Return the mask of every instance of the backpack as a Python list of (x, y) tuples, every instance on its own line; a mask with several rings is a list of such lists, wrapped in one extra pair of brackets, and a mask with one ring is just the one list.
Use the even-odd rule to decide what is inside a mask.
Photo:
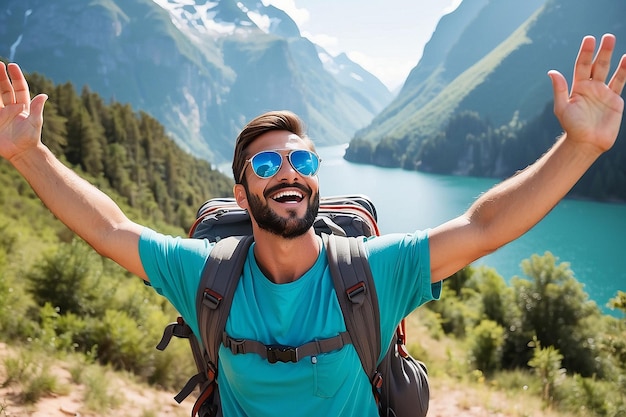
[(371, 382), (380, 416), (419, 417), (426, 416), (429, 400), (429, 386), (426, 366), (409, 355), (405, 346), (405, 321), (401, 320), (382, 362), (376, 366), (381, 344), (379, 308), (372, 277), (361, 237), (379, 235), (376, 210), (369, 198), (361, 195), (321, 197), (319, 213), (314, 225), (317, 234), (322, 236), (327, 252), (331, 273), (347, 331), (335, 337), (308, 343), (298, 347), (278, 346), (267, 346), (252, 340), (238, 340), (227, 337), (224, 330), (234, 294), (249, 248), (253, 240), (249, 215), (231, 198), (211, 199), (199, 208), (196, 221), (190, 229), (189, 237), (204, 238), (216, 243), (205, 266), (198, 290), (197, 301), (198, 323), (202, 333), (200, 342), (181, 317), (166, 327), (157, 349), (164, 350), (173, 336), (188, 339), (198, 371), (174, 398), (179, 404), (198, 387), (199, 395), (191, 411), (191, 417), (204, 417), (221, 416), (219, 390), (216, 382), (218, 349), (222, 343), (234, 353), (256, 353), (267, 359), (270, 363), (296, 361), (301, 358), (340, 349), (344, 344), (352, 343)]

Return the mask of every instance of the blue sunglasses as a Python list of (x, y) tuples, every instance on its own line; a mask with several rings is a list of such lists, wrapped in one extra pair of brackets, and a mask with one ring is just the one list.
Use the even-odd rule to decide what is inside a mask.
[[(284, 157), (278, 150), (268, 150), (266, 151), (261, 151), (245, 161), (246, 163), (250, 163), (254, 173), (260, 178), (265, 179), (272, 177), (279, 171), (282, 165)], [(311, 151), (299, 149), (291, 151), (285, 155), (291, 166), (301, 175), (310, 177), (315, 176), (319, 168), (321, 160), (317, 154)], [(239, 179), (240, 183), (245, 172), (245, 164)]]

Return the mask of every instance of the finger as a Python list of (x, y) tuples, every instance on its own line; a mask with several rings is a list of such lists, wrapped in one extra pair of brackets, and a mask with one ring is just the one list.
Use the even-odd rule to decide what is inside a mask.
[(12, 85), (8, 76), (6, 67), (4, 63), (0, 61), (0, 109), (7, 105), (15, 102), (15, 99)]
[(552, 70), (547, 73), (551, 79), (553, 88), (554, 104), (554, 113), (557, 115), (561, 114), (562, 110), (568, 102), (569, 98), (569, 93), (568, 88), (567, 81), (563, 75), (559, 72), (555, 70)]
[(19, 66), (14, 63), (10, 63), (7, 68), (8, 68), (8, 72), (11, 78), (13, 92), (14, 90), (15, 103), (22, 104), (24, 105), (26, 112), (30, 112), (30, 97), (29, 88), (24, 76)]
[(47, 94), (40, 94), (33, 98), (31, 105), (31, 114), (35, 119), (38, 123), (43, 123), (43, 111), (44, 105), (48, 98)]
[(605, 81), (610, 70), (611, 58), (615, 45), (615, 37), (610, 34), (605, 34), (602, 38), (598, 52), (593, 61), (591, 74), (591, 78), (598, 81), (605, 82)]
[(585, 36), (582, 41), (577, 58), (576, 58), (573, 76), (573, 81), (574, 85), (578, 81), (587, 80), (591, 78), (593, 61), (593, 56), (595, 48), (595, 38), (592, 36)]
[(609, 82), (608, 85), (609, 88), (616, 93), (621, 95), (622, 92), (626, 83), (626, 53), (621, 58), (617, 68), (613, 76)]

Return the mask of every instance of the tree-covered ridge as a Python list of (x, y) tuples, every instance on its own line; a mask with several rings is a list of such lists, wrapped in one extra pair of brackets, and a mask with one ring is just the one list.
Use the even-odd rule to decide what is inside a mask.
[[(427, 136), (409, 134), (401, 138), (386, 137), (376, 144), (362, 139), (351, 140), (345, 156), (347, 160), (387, 167), (400, 167), (404, 169), (443, 174), (504, 178), (533, 163), (553, 144), (562, 131), (552, 112), (551, 102), (538, 117), (529, 122), (522, 122), (516, 118), (502, 126), (494, 126), (487, 120), (482, 119), (476, 112), (462, 112), (452, 117), (441, 132)], [(614, 147), (599, 159), (580, 180), (571, 192), (572, 196), (604, 201), (626, 201), (626, 133), (622, 126)]]
[(71, 83), (55, 85), (36, 73), (28, 77), (32, 93), (44, 92), (50, 96), (46, 104), (42, 137), (45, 144), (63, 161), (82, 172), (99, 185), (115, 191), (129, 207), (137, 211), (143, 219), (164, 223), (187, 229), (195, 219), (196, 210), (207, 198), (232, 195), (232, 181), (205, 161), (186, 152), (168, 137), (163, 126), (154, 118), (143, 112), (135, 112), (130, 105), (116, 102), (105, 103), (102, 98), (85, 87), (79, 96)]

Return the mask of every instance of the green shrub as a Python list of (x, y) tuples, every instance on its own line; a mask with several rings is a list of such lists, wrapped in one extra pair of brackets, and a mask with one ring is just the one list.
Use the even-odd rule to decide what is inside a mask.
[(554, 396), (558, 404), (559, 409), (571, 412), (578, 413), (584, 412), (584, 414), (598, 416), (617, 417), (626, 416), (626, 405), (623, 388), (609, 381), (601, 380), (594, 378), (586, 378), (579, 375), (574, 375), (573, 377), (556, 386)]
[(96, 300), (101, 296), (98, 283), (101, 270), (95, 267), (102, 264), (101, 258), (96, 255), (90, 247), (78, 239), (74, 239), (70, 244), (59, 243), (57, 247), (52, 248), (46, 253), (41, 261), (35, 264), (33, 268), (27, 275), (33, 297), (38, 304), (42, 305), (48, 302), (59, 310), (61, 314), (68, 312), (79, 314), (88, 314), (93, 312), (89, 310), (90, 300)]
[(62, 388), (57, 378), (50, 370), (48, 366), (44, 363), (42, 363), (34, 374), (30, 376), (27, 380), (23, 382), (24, 387), (23, 390), (22, 395), (24, 402), (31, 404), (38, 402), (43, 397), (51, 394), (65, 392), (67, 388)]
[(117, 408), (121, 405), (123, 397), (119, 391), (119, 389), (111, 384), (107, 374), (106, 370), (101, 367), (96, 365), (92, 365), (85, 369), (81, 380), (85, 387), (84, 400), (86, 408), (99, 414), (110, 414), (111, 410)]
[(83, 384), (85, 375), (87, 370), (96, 363), (97, 353), (95, 347), (90, 352), (84, 353), (80, 353), (68, 355), (69, 366), (68, 370), (70, 374), (72, 382), (76, 384)]
[(477, 369), (488, 375), (499, 369), (501, 365), (502, 349), (504, 342), (504, 330), (497, 322), (490, 320), (482, 320), (480, 324), (468, 332), (469, 354), (470, 360), (473, 366)]
[(130, 371), (142, 376), (150, 375), (152, 371), (151, 366), (155, 351), (154, 339), (148, 337), (145, 327), (129, 317), (127, 313), (122, 311), (107, 310), (100, 322), (96, 324), (94, 339), (97, 346), (98, 358), (101, 362), (110, 364), (119, 369)]
[(607, 306), (611, 308), (613, 310), (617, 309), (621, 311), (623, 315), (623, 318), (626, 318), (626, 292), (622, 291), (618, 291), (615, 297), (609, 300), (607, 304)]
[(554, 391), (557, 384), (563, 381), (566, 370), (561, 367), (563, 356), (554, 346), (549, 346), (545, 348), (541, 347), (539, 342), (535, 339), (533, 343), (534, 347), (534, 351), (533, 358), (529, 361), (528, 365), (534, 369), (542, 384), (542, 398), (545, 403), (549, 405), (553, 403), (554, 397)]
[(0, 338), (6, 340), (11, 340), (29, 334), (35, 324), (29, 318), (27, 312), (34, 304), (26, 292), (24, 285), (15, 278), (15, 271), (7, 264), (2, 262), (2, 258), (6, 253), (2, 247), (0, 248)]
[(478, 302), (477, 306), (483, 319), (491, 320), (504, 327), (508, 327), (513, 324), (519, 321), (520, 313), (515, 303), (515, 295), (512, 288), (508, 286), (503, 277), (497, 273), (495, 269), (483, 266), (472, 269), (472, 273), (466, 283), (467, 287), (475, 290)]
[[(458, 338), (461, 338), (465, 336), (466, 329), (473, 327), (479, 316), (479, 312), (471, 307), (471, 303), (465, 298), (457, 297), (456, 293), (444, 282), (442, 290), (441, 299), (436, 302), (427, 304), (431, 310), (439, 314), (441, 327), (446, 334), (452, 334)], [(466, 292), (465, 297), (469, 296)]]
[(563, 356), (563, 365), (569, 370), (586, 376), (601, 375), (603, 371), (596, 359), (598, 354), (596, 340), (599, 335), (597, 321), (601, 316), (596, 304), (589, 300), (588, 294), (584, 292), (582, 284), (576, 280), (567, 262), (557, 263), (557, 258), (547, 251), (543, 256), (533, 255), (530, 259), (522, 261), (522, 268), (528, 279), (515, 278), (511, 281), (515, 291), (517, 304), (521, 314), (521, 330), (516, 337), (518, 342), (517, 353), (526, 350), (525, 346), (535, 334), (543, 346), (555, 346)]

